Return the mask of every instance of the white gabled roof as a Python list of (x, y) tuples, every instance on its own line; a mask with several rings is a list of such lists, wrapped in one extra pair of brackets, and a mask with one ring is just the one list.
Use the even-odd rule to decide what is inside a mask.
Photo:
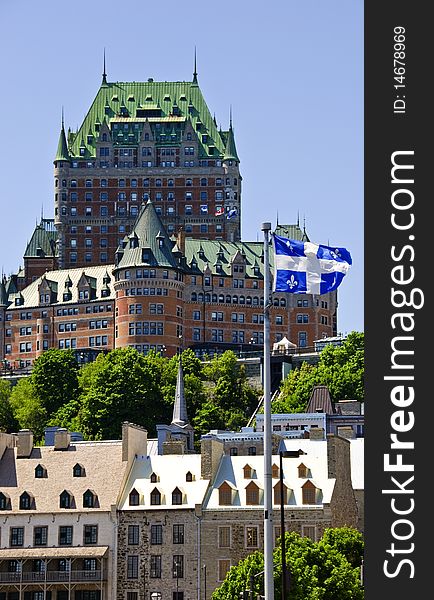
[[(122, 495), (119, 505), (119, 510), (138, 510), (151, 509), (156, 510), (160, 509), (164, 510), (194, 508), (196, 504), (202, 504), (208, 485), (209, 481), (201, 479), (201, 454), (187, 454), (185, 455), (165, 455), (137, 456)], [(184, 496), (184, 503), (180, 505), (172, 505), (172, 492), (177, 486)], [(151, 505), (150, 495), (154, 488), (158, 489), (162, 496), (162, 505)], [(134, 489), (140, 494), (140, 506), (129, 506), (129, 494)], [(153, 472), (158, 476), (158, 482), (151, 482), (150, 477)], [(193, 482), (186, 481), (186, 475), (189, 471), (193, 476)]]
[[(296, 458), (283, 458), (283, 475), (284, 483), (291, 492), (288, 499), (288, 506), (306, 507), (302, 502), (302, 487), (307, 481), (311, 481), (322, 492), (318, 506), (331, 501), (335, 479), (328, 479), (327, 448), (327, 441), (313, 441), (306, 439), (297, 439), (293, 440), (284, 440), (286, 450), (301, 450), (306, 453)], [(259, 501), (263, 506), (264, 470), (264, 456), (229, 456), (225, 455), (222, 459), (214, 484), (207, 496), (204, 509), (223, 509), (228, 508), (219, 504), (219, 488), (224, 481), (228, 482), (234, 490), (232, 507), (253, 508), (246, 504), (246, 487), (252, 481), (259, 485)], [(310, 478), (298, 478), (298, 467), (302, 462), (310, 472)], [(248, 464), (254, 471), (254, 476), (251, 480), (244, 477), (244, 468)], [(272, 464), (280, 465), (279, 455), (273, 455)], [(273, 488), (279, 482), (279, 478), (273, 478), (272, 483)]]

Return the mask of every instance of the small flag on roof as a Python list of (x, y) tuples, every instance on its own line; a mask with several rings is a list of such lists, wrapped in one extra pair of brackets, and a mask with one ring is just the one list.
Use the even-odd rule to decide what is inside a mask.
[(301, 294), (324, 294), (335, 290), (340, 284), (347, 273), (352, 263), (352, 259), (348, 250), (344, 248), (321, 245), (289, 239), (273, 235), (274, 257), (274, 286), (273, 291)]
[(215, 216), (222, 216), (224, 213), (224, 207), (222, 206), (217, 206), (215, 210)]

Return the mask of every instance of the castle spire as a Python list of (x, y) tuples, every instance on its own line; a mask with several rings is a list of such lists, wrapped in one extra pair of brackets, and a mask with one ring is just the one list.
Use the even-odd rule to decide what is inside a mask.
[(56, 155), (54, 162), (59, 161), (69, 161), (70, 159), (66, 138), (64, 126), (64, 112), (62, 106), (62, 121), (61, 128)]
[(185, 426), (188, 422), (187, 409), (184, 391), (184, 383), (182, 361), (182, 356), (180, 355), (177, 378), (174, 407), (173, 412), (172, 424), (180, 426)]
[(197, 75), (197, 58), (196, 51), (196, 47), (195, 45), (194, 54), (194, 68), (193, 79), (192, 83), (197, 85), (198, 84)]
[(107, 85), (106, 66), (106, 58), (105, 49), (104, 47), (103, 56), (103, 68), (102, 81), (102, 85)]

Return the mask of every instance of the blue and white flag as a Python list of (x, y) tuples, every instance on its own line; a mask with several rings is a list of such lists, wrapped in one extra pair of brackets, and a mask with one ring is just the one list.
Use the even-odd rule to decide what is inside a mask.
[(227, 213), (226, 218), (229, 219), (236, 217), (238, 214), (237, 209), (234, 207), (233, 207), (229, 209)]
[(316, 294), (321, 295), (334, 290), (339, 286), (352, 263), (351, 254), (344, 248), (333, 247), (289, 239), (273, 235), (274, 255), (274, 284), (273, 291), (301, 294)]

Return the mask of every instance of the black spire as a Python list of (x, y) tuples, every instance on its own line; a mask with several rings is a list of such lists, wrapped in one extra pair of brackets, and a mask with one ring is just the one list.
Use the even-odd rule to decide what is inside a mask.
[(193, 79), (193, 83), (196, 84), (198, 83), (197, 76), (197, 60), (196, 51), (196, 47), (195, 45), (194, 56), (194, 68)]
[(106, 60), (105, 49), (104, 47), (103, 58), (103, 68), (102, 81), (102, 85), (107, 85), (106, 70)]

